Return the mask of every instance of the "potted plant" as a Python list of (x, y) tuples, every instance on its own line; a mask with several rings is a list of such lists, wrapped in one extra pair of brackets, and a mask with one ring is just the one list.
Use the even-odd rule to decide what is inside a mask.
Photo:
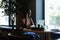
[[(4, 8), (4, 13), (6, 14), (4, 16), (9, 16), (9, 26), (11, 26), (11, 23), (13, 27), (11, 28), (14, 29), (14, 26), (13, 25), (14, 25), (14, 16), (16, 16), (16, 0), (2, 0), (0, 1), (0, 8)], [(13, 16), (13, 15), (15, 15)], [(13, 21), (11, 22), (11, 21)]]

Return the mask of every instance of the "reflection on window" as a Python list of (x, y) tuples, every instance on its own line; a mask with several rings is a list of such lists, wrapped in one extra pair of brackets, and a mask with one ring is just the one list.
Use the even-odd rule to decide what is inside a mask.
[(4, 9), (2, 8), (0, 8), (0, 25), (9, 25), (9, 19), (8, 21), (9, 16), (4, 16), (5, 14), (4, 13)]
[(45, 0), (45, 23), (48, 27), (48, 29), (60, 29), (60, 0)]

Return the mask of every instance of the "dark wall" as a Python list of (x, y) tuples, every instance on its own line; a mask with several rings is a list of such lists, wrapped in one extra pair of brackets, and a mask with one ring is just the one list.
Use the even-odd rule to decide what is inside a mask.
[(28, 5), (28, 9), (29, 7), (32, 11), (32, 15), (31, 15), (35, 24), (36, 24), (36, 0), (30, 0), (30, 3)]
[[(20, 9), (23, 8), (28, 8), (32, 10), (32, 15), (31, 16), (35, 24), (36, 24), (36, 0), (18, 0), (17, 3), (17, 13), (16, 17), (17, 15), (16, 20), (16, 25), (19, 26), (20, 25), (20, 21), (21, 19), (20, 18), (22, 13), (20, 13)], [(19, 3), (19, 1), (20, 1), (20, 2)]]

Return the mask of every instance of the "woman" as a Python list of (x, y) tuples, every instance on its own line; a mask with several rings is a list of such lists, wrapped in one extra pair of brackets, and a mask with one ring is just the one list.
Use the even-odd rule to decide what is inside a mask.
[[(24, 29), (24, 28), (26, 28), (35, 27), (34, 23), (31, 17), (31, 10), (26, 8), (27, 9), (22, 9), (20, 13), (20, 18), (19, 16), (20, 20), (20, 23), (19, 21), (20, 27), (19, 25), (20, 29), (23, 29), (23, 30), (22, 34), (23, 32), (24, 34), (33, 36), (33, 40), (38, 39), (36, 40), (40, 40), (40, 35), (33, 32), (25, 32)], [(20, 32), (21, 32), (21, 31), (20, 30)]]
[[(29, 9), (25, 9), (21, 12), (23, 13), (22, 20), (22, 26), (26, 28), (35, 27), (34, 23), (31, 17), (31, 10)], [(24, 17), (23, 18), (23, 16), (24, 16)]]

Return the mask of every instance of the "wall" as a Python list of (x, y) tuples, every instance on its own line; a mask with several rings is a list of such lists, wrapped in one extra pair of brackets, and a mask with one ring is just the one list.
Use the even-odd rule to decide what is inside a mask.
[[(36, 24), (36, 0), (26, 0), (26, 2), (25, 3), (23, 3), (23, 7), (25, 8), (25, 7), (28, 8), (32, 10), (32, 15), (31, 16), (35, 24)], [(21, 13), (17, 13), (18, 14), (16, 18), (17, 18), (16, 24), (18, 26), (21, 24), (19, 23), (21, 19), (20, 19)], [(18, 3), (17, 4), (19, 4), (19, 5), (17, 5), (17, 8), (20, 9), (22, 6), (21, 4)], [(21, 5), (20, 7), (18, 6)], [(19, 1), (18, 1), (19, 2)], [(24, 1), (23, 1), (24, 2)], [(25, 4), (26, 3), (26, 4)], [(19, 12), (19, 11), (18, 11)]]
[(42, 20), (43, 16), (42, 17), (43, 13), (43, 2), (42, 4), (43, 0), (36, 0), (36, 28), (38, 25), (37, 24), (38, 20)]
[(29, 7), (32, 11), (32, 15), (31, 15), (34, 22), (36, 25), (36, 0), (30, 0), (30, 3), (28, 5), (28, 9)]

